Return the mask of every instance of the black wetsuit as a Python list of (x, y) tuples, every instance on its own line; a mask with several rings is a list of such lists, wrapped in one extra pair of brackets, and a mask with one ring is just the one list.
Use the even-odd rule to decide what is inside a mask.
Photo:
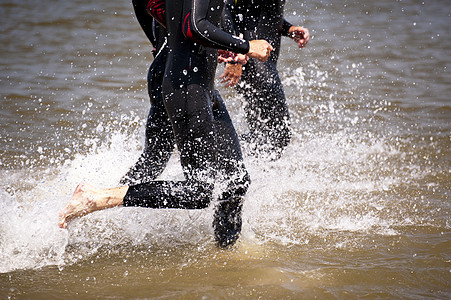
[(133, 5), (136, 17), (144, 32), (154, 47), (152, 51), (154, 59), (149, 69), (147, 77), (148, 85), (148, 91), (151, 105), (146, 125), (144, 151), (136, 163), (121, 180), (121, 184), (133, 185), (151, 181), (161, 174), (169, 159), (174, 148), (175, 144), (172, 126), (163, 103), (162, 90), (162, 85), (167, 55), (168, 51), (167, 46), (167, 34), (165, 28), (158, 23), (148, 12), (146, 6), (150, 0), (132, 0)]
[(281, 36), (288, 36), (288, 29), (292, 25), (283, 18), (284, 0), (230, 0), (227, 4), (232, 18), (225, 22), (229, 32), (242, 33), (246, 40), (262, 39), (266, 40), (273, 46), (274, 50), (268, 60), (264, 63), (252, 58), (244, 67), (238, 91), (243, 94), (246, 119), (251, 132), (243, 137), (249, 143), (248, 145), (256, 155), (268, 155), (272, 158), (278, 158), (289, 143), (291, 136), (289, 113), (282, 84), (277, 69), (277, 62), (280, 50)]
[(250, 181), (243, 163), (238, 138), (224, 104), (218, 93), (214, 89), (214, 79), (217, 62), (217, 49), (223, 49), (241, 53), (248, 53), (249, 43), (221, 31), (218, 27), (224, 3), (222, 0), (166, 0), (166, 22), (168, 33), (168, 56), (166, 60), (162, 89), (164, 107), (172, 126), (172, 131), (178, 148), (186, 180), (178, 182), (170, 181), (153, 181), (130, 186), (124, 199), (124, 206), (139, 206), (157, 208), (181, 208), (198, 209), (207, 207), (213, 198), (213, 189), (216, 183), (219, 188), (218, 203), (215, 210), (214, 223), (215, 238), (220, 246), (227, 246), (235, 242), (241, 229), (241, 211), (243, 199)]

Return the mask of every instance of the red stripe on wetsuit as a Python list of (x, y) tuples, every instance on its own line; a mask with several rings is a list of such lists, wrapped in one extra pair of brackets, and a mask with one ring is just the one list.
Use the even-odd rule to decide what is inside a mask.
[[(149, 14), (157, 21), (165, 27), (166, 27), (166, 18), (165, 20), (166, 15), (165, 2), (164, 0), (149, 0), (149, 1), (146, 7)], [(185, 16), (183, 24), (183, 34), (188, 38), (196, 42), (199, 40), (195, 38), (191, 30), (191, 27), (190, 12)]]
[(149, 0), (149, 1), (146, 7), (149, 14), (157, 21), (165, 27), (166, 27), (166, 16), (165, 1), (163, 0)]
[(183, 33), (186, 38), (190, 39), (195, 42), (200, 42), (200, 40), (194, 36), (191, 30), (191, 25), (192, 21), (190, 16), (191, 12), (187, 12), (189, 13), (185, 16), (182, 29)]
[(191, 39), (192, 37), (193, 39), (193, 35), (190, 28), (190, 13), (189, 13), (185, 16), (183, 24), (183, 33), (185, 36), (186, 37)]

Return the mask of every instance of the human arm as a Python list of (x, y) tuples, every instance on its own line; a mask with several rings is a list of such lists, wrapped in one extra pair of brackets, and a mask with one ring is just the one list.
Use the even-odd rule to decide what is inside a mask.
[(290, 37), (297, 43), (299, 48), (302, 48), (306, 46), (309, 40), (309, 33), (308, 29), (301, 26), (291, 26), (289, 29), (289, 37)]
[(307, 28), (300, 26), (295, 26), (293, 25), (285, 19), (283, 19), (281, 35), (289, 37), (291, 38), (298, 44), (299, 48), (302, 48), (306, 46), (309, 40), (309, 32)]
[(243, 37), (239, 34), (239, 30), (237, 24), (237, 23), (234, 17), (234, 10), (235, 4), (235, 0), (224, 0), (225, 3), (224, 6), (221, 18), (221, 29), (233, 35), (240, 36), (241, 38)]
[[(247, 55), (231, 52), (233, 51), (221, 50), (219, 48), (218, 53), (218, 63), (235, 64), (245, 65), (246, 64), (248, 60), (248, 56)], [(242, 33), (238, 36), (243, 39), (243, 37)]]
[(249, 51), (249, 42), (243, 39), (222, 30), (213, 24), (211, 20), (220, 20), (223, 12), (223, 2), (219, 0), (208, 1), (204, 0), (193, 0), (189, 1), (185, 1), (184, 14), (183, 32), (186, 38), (210, 47), (245, 54)]
[(183, 32), (186, 38), (191, 39), (196, 42), (214, 48), (231, 51), (237, 53), (246, 54), (250, 57), (264, 61), (268, 58), (270, 53), (273, 49), (269, 43), (263, 40), (254, 40), (250, 42), (236, 36), (230, 34), (218, 28), (210, 20), (218, 20), (221, 19), (223, 0), (192, 0), (187, 2), (191, 5), (184, 6), (184, 17)]

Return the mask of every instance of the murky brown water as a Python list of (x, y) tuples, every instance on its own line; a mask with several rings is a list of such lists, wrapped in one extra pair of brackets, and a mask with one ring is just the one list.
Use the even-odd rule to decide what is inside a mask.
[[(73, 222), (68, 231), (57, 229), (57, 212), (64, 206), (78, 183), (84, 180), (103, 187), (113, 187), (141, 152), (144, 125), (149, 107), (145, 78), (151, 59), (149, 44), (135, 19), (130, 2), (116, 0), (100, 3), (52, 0), (42, 2), (5, 0), (0, 3), (1, 30), (0, 59), (0, 175), (0, 298), (37, 299), (68, 298), (194, 298), (270, 299), (329, 298), (421, 298), (447, 299), (451, 298), (450, 161), (451, 77), (449, 73), (451, 49), (451, 4), (446, 0), (416, 1), (287, 1), (286, 16), (289, 21), (307, 26), (313, 36), (307, 48), (299, 51), (290, 40), (284, 40), (279, 67), (292, 114), (294, 137), (286, 153), (278, 162), (261, 163), (245, 157), (253, 181), (245, 202), (243, 235), (236, 247), (230, 251), (217, 250), (212, 239), (212, 210), (183, 211), (118, 208), (96, 213)], [(220, 88), (239, 132), (246, 130), (239, 99), (233, 91)], [(176, 152), (164, 175), (164, 179), (181, 177)]]

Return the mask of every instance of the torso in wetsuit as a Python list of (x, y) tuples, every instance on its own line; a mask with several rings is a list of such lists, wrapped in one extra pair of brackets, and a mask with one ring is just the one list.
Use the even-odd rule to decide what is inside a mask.
[[(205, 1), (201, 0), (184, 1), (180, 0), (166, 0), (167, 12), (167, 29), (170, 34), (168, 38), (168, 46), (171, 50), (171, 57), (174, 59), (169, 61), (167, 67), (172, 73), (167, 72), (169, 76), (173, 76), (171, 81), (179, 81), (181, 80), (187, 84), (194, 82), (207, 87), (212, 90), (214, 88), (213, 83), (217, 62), (217, 49), (229, 50), (240, 53), (247, 53), (249, 48), (248, 42), (221, 31), (219, 28), (224, 2), (220, 0)], [(190, 72), (190, 77), (188, 81), (178, 75), (186, 71)], [(196, 68), (195, 72), (192, 71)]]

